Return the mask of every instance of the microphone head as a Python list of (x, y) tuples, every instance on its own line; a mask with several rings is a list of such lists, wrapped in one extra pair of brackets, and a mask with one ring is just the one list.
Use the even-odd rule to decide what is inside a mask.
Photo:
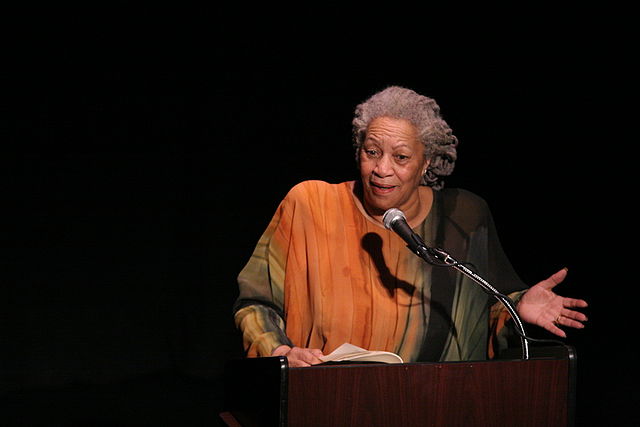
[(400, 219), (406, 221), (406, 217), (402, 211), (396, 208), (390, 208), (384, 213), (383, 218), (383, 223), (386, 229), (392, 229), (393, 224)]

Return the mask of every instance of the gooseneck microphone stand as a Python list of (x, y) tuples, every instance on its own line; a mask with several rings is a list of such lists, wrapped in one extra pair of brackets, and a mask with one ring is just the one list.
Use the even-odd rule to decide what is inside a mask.
[(522, 349), (522, 357), (525, 361), (529, 359), (529, 347), (528, 338), (525, 332), (523, 324), (515, 308), (514, 302), (507, 296), (501, 293), (484, 279), (476, 273), (463, 264), (457, 261), (449, 254), (442, 249), (438, 248), (431, 248), (426, 246), (421, 237), (411, 230), (407, 222), (403, 212), (395, 208), (386, 211), (383, 217), (383, 222), (386, 228), (394, 231), (406, 242), (409, 249), (429, 264), (436, 266), (449, 267), (453, 267), (482, 287), (483, 290), (494, 297), (503, 304), (510, 314), (515, 324), (518, 335), (520, 336)]
[(429, 248), (423, 245), (415, 253), (431, 265), (452, 267), (468, 277), (483, 288), (483, 290), (494, 297), (504, 305), (513, 319), (521, 341), (522, 353), (522, 359), (529, 360), (529, 346), (523, 323), (518, 315), (513, 302), (509, 297), (501, 293), (484, 279), (472, 270), (457, 261), (446, 252), (439, 248)]

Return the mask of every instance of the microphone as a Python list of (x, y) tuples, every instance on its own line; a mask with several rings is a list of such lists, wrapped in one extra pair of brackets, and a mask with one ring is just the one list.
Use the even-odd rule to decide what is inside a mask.
[(428, 249), (420, 236), (414, 232), (408, 224), (405, 216), (403, 212), (396, 208), (390, 208), (383, 214), (383, 223), (386, 228), (394, 231), (406, 242), (410, 250), (420, 256), (424, 257), (427, 253)]
[(438, 248), (431, 248), (427, 247), (421, 237), (413, 231), (407, 222), (404, 213), (400, 210), (396, 208), (391, 208), (386, 211), (383, 216), (383, 223), (386, 228), (394, 231), (406, 242), (409, 249), (425, 261), (433, 265), (440, 266), (448, 266), (454, 268), (468, 277), (479, 285), (488, 293), (494, 297), (504, 305), (516, 324), (516, 330), (521, 339), (523, 359), (529, 359), (529, 354), (528, 339), (523, 324), (518, 314), (513, 301), (507, 296), (502, 294), (484, 279), (462, 263), (458, 262), (442, 249)]

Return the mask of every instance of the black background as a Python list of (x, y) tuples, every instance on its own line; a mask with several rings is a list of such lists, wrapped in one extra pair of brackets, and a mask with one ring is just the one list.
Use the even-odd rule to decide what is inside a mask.
[(306, 178), (337, 182), (356, 178), (350, 123), (355, 105), (389, 84), (403, 85), (436, 99), (460, 142), (457, 169), (445, 184), (472, 190), (489, 201), (506, 251), (524, 280), (532, 284), (566, 266), (570, 274), (556, 292), (590, 301), (588, 328), (570, 332), (567, 341), (579, 351), (578, 425), (632, 425), (639, 421), (632, 403), (639, 398), (630, 370), (636, 359), (630, 325), (638, 292), (629, 285), (626, 246), (616, 242), (631, 237), (623, 218), (628, 197), (620, 171), (631, 144), (623, 129), (631, 120), (626, 101), (631, 99), (626, 28), (611, 11), (503, 10), (503, 17), (486, 20), (477, 16), (389, 10), (375, 18), (310, 8), (272, 17), (255, 10), (232, 13), (212, 9), (93, 8), (88, 10), (49, 8), (23, 11), (6, 33), (2, 118), (2, 196), (7, 216), (3, 224), (1, 352), (5, 425), (216, 425), (222, 394), (220, 379), (225, 360), (242, 355), (230, 310), (237, 293), (235, 280), (280, 200), (291, 186)]

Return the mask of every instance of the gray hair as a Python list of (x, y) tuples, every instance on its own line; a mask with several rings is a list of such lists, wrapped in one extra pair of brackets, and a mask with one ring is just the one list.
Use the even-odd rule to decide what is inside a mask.
[(430, 163), (421, 181), (421, 185), (431, 186), (435, 190), (441, 189), (444, 185), (443, 177), (450, 175), (453, 171), (457, 157), (457, 150), (458, 140), (453, 134), (451, 129), (440, 115), (440, 108), (433, 99), (419, 94), (412, 90), (397, 86), (390, 86), (374, 95), (356, 107), (353, 122), (353, 145), (355, 149), (356, 161), (360, 160), (360, 149), (365, 139), (368, 127), (372, 120), (379, 117), (388, 117), (407, 120), (415, 126), (420, 140), (425, 146), (424, 156)]

